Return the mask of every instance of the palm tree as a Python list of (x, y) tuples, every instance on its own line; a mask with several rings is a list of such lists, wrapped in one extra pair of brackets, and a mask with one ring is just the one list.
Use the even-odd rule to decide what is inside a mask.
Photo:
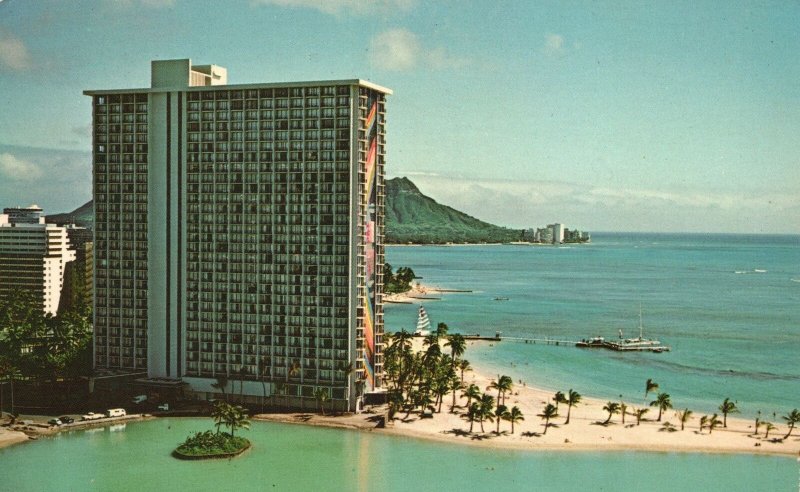
[(762, 426), (763, 425), (765, 429), (765, 439), (768, 439), (769, 432), (772, 430), (776, 429), (775, 425), (770, 422), (763, 422)]
[(648, 394), (652, 391), (656, 391), (660, 388), (659, 387), (658, 383), (657, 383), (651, 379), (647, 379), (646, 384), (645, 398), (646, 400)]
[(656, 399), (652, 402), (650, 404), (651, 407), (659, 407), (659, 413), (657, 421), (661, 422), (662, 412), (673, 407), (670, 399), (670, 395), (666, 393), (659, 393)]
[(447, 336), (447, 342), (443, 345), (446, 347), (450, 347), (453, 366), (456, 362), (459, 357), (461, 357), (465, 353), (466, 347), (466, 341), (461, 334), (452, 334)]
[(681, 431), (683, 431), (685, 426), (685, 424), (690, 418), (693, 412), (687, 408), (682, 411), (680, 411), (676, 412), (676, 414), (679, 419), (681, 423)]
[(481, 432), (484, 432), (483, 421), (486, 420), (493, 421), (493, 411), (495, 404), (494, 398), (490, 395), (485, 393), (480, 397), (479, 404), (479, 422), (481, 425)]
[(400, 352), (411, 349), (414, 335), (404, 329), (400, 331), (395, 333), (391, 336), (392, 344), (397, 347)]
[(243, 365), (242, 365), (239, 370), (238, 372), (240, 384), (240, 402), (244, 404), (243, 395), (243, 387), (244, 377), (249, 374), (248, 373), (247, 368)]
[(231, 429), (231, 437), (233, 437), (237, 428), (248, 429), (251, 423), (247, 420), (248, 416), (242, 406), (228, 406), (231, 408), (225, 414), (226, 418), (225, 421), (225, 425)]
[(643, 417), (649, 410), (649, 408), (638, 408), (634, 410), (634, 415), (636, 416), (637, 420), (637, 426), (641, 424), (640, 423)]
[(288, 385), (289, 379), (296, 377), (300, 370), (300, 366), (299, 362), (295, 360), (287, 367), (286, 375), (286, 379), (284, 387), (285, 406), (288, 411), (289, 406), (289, 402)]
[(459, 380), (457, 376), (451, 377), (448, 381), (448, 390), (452, 392), (452, 402), (450, 410), (450, 414), (455, 412), (457, 392), (462, 389), (464, 389), (463, 383)]
[(261, 404), (262, 414), (264, 411), (266, 396), (266, 376), (270, 368), (269, 359), (268, 357), (261, 357), (259, 360), (259, 367), (258, 371), (259, 377), (262, 387), (262, 400)]
[(319, 388), (314, 391), (314, 396), (318, 403), (318, 407), (322, 415), (325, 416), (324, 403), (329, 400), (329, 396), (327, 388)]
[(448, 325), (447, 324), (443, 322), (439, 322), (437, 325), (436, 333), (438, 337), (442, 337), (446, 336), (449, 329)]
[(546, 434), (549, 424), (550, 419), (558, 416), (558, 411), (556, 407), (548, 402), (541, 414), (536, 414), (545, 421), (543, 435)]
[(707, 415), (703, 415), (700, 420), (699, 423), (699, 428), (701, 434), (703, 430), (706, 426), (707, 426), (709, 418)]
[(559, 391), (557, 391), (554, 395), (552, 399), (555, 403), (556, 409), (558, 409), (560, 403), (567, 403), (567, 401), (565, 396), (563, 392)]
[(626, 403), (622, 402), (620, 402), (620, 412), (622, 419), (622, 424), (625, 425), (625, 418), (627, 411), (628, 407)]
[(568, 414), (566, 419), (565, 424), (569, 424), (570, 420), (571, 408), (578, 405), (583, 397), (579, 393), (570, 389), (568, 392), (566, 402), (568, 406)]
[(462, 384), (464, 383), (464, 373), (467, 371), (473, 370), (468, 360), (462, 359), (458, 362), (458, 366), (460, 371), (460, 376)]
[(757, 413), (754, 426), (755, 430), (754, 435), (758, 436), (759, 431), (759, 427), (761, 424), (760, 420), (761, 414), (761, 410), (758, 410)]
[(439, 336), (435, 333), (430, 333), (432, 334), (426, 335), (423, 339), (423, 347), (430, 347), (434, 345), (438, 345), (439, 340)]
[(467, 415), (470, 422), (470, 426), (469, 431), (470, 435), (473, 431), (473, 428), (475, 419), (479, 417), (480, 413), (480, 403), (477, 401), (472, 403), (472, 404), (468, 406), (468, 411)]
[(230, 410), (231, 406), (228, 404), (218, 399), (214, 404), (212, 408), (211, 416), (215, 423), (216, 433), (219, 434), (220, 428), (225, 423), (227, 418), (227, 414)]
[(798, 409), (794, 409), (794, 410), (785, 416), (782, 417), (787, 423), (789, 426), (789, 432), (785, 435), (783, 439), (787, 439), (791, 434), (795, 425), (800, 422), (800, 412), (798, 412)]
[(496, 389), (498, 392), (497, 400), (500, 404), (502, 396), (502, 403), (505, 403), (505, 393), (511, 391), (513, 387), (513, 380), (508, 375), (503, 375), (498, 377), (498, 381), (493, 381), (487, 389)]
[(216, 382), (211, 384), (211, 388), (217, 389), (221, 391), (226, 402), (229, 401), (228, 400), (225, 388), (227, 387), (228, 383), (228, 379), (227, 375), (220, 375), (216, 377)]
[(709, 433), (711, 434), (712, 433), (714, 428), (717, 427), (723, 423), (718, 418), (718, 416), (715, 412), (708, 420), (707, 425), (709, 429)]
[(494, 415), (496, 422), (497, 427), (495, 433), (499, 435), (500, 431), (499, 429), (501, 420), (506, 420), (508, 415), (510, 415), (508, 409), (505, 405), (498, 405), (495, 410)]
[(735, 403), (730, 401), (728, 397), (723, 402), (718, 408), (722, 412), (723, 416), (723, 427), (727, 429), (727, 417), (728, 413), (738, 413), (738, 409)]
[(620, 404), (616, 402), (609, 401), (602, 409), (610, 414), (604, 424), (608, 424), (614, 414), (620, 413)]
[(514, 427), (515, 423), (524, 420), (524, 416), (520, 409), (515, 405), (503, 418), (511, 423), (511, 433), (514, 434)]
[(467, 398), (468, 400), (466, 407), (469, 408), (471, 404), (472, 400), (479, 400), (481, 395), (480, 389), (476, 384), (472, 384), (466, 388), (464, 392), (460, 395)]

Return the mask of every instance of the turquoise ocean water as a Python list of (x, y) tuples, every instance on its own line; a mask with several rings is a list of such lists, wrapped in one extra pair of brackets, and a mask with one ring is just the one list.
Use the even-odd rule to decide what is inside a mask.
[[(442, 300), (424, 303), (434, 323), (445, 321), (457, 332), (491, 334), (501, 330), (505, 336), (575, 339), (598, 335), (614, 337), (621, 328), (627, 337), (638, 334), (639, 303), (643, 311), (645, 334), (672, 346), (672, 352), (661, 354), (625, 354), (573, 348), (504, 342), (471, 346), (466, 355), (477, 367), (554, 389), (575, 389), (585, 395), (641, 403), (646, 378), (654, 378), (678, 406), (711, 413), (725, 396), (738, 401), (744, 417), (751, 418), (759, 408), (768, 420), (800, 405), (800, 236), (603, 235), (595, 234), (593, 244), (562, 248), (521, 246), (389, 247), (386, 259), (395, 266), (410, 266), (430, 284), (475, 292), (444, 295)], [(800, 486), (800, 463), (795, 458), (681, 453), (499, 451), (339, 430), (255, 422), (248, 434), (255, 447), (244, 456), (230, 461), (179, 462), (168, 455), (189, 432), (210, 427), (208, 420), (162, 419), (114, 428), (73, 432), (0, 451), (0, 491), (79, 490), (358, 490), (373, 491), (440, 490), (610, 490), (797, 491)], [(387, 308), (387, 329), (414, 328), (418, 306), (394, 305)]]
[[(446, 288), (474, 290), (470, 293), (442, 295), (442, 300), (424, 303), (433, 324), (444, 321), (455, 331), (491, 335), (500, 330), (504, 336), (576, 340), (598, 335), (614, 339), (621, 328), (626, 337), (638, 336), (640, 304), (646, 337), (657, 338), (673, 349), (667, 353), (626, 353), (518, 343), (476, 344), (465, 355), (479, 367), (536, 385), (564, 391), (571, 387), (585, 395), (642, 403), (646, 379), (652, 378), (671, 396), (675, 407), (688, 407), (696, 412), (713, 412), (726, 396), (737, 402), (746, 418), (760, 410), (766, 419), (800, 406), (800, 236), (629, 234), (595, 234), (591, 244), (560, 247), (514, 246), (388, 247), (387, 261), (396, 266), (411, 266), (424, 283)], [(389, 305), (386, 316), (387, 330), (414, 329), (418, 307), (411, 305)], [(509, 301), (494, 301), (494, 297), (508, 297)]]

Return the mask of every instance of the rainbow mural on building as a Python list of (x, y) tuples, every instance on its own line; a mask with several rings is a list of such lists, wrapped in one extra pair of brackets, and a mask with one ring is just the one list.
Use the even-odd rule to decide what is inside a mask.
[(375, 389), (375, 318), (376, 296), (376, 259), (377, 225), (376, 221), (377, 193), (376, 181), (377, 177), (377, 112), (378, 104), (376, 95), (372, 93), (368, 99), (368, 105), (369, 111), (365, 123), (368, 147), (365, 170), (365, 189), (366, 197), (364, 215), (365, 215), (364, 234), (366, 273), (366, 296), (363, 307), (364, 317), (364, 325), (363, 330), (365, 342), (364, 347), (364, 364), (367, 388)]

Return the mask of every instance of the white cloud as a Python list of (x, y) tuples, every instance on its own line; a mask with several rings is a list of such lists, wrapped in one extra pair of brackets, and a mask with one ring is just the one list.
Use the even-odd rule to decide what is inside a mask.
[(415, 34), (405, 29), (392, 29), (378, 35), (371, 41), (370, 50), (370, 59), (376, 66), (383, 69), (400, 71), (414, 68), (418, 61), (418, 57), (420, 50), (420, 44)]
[(0, 68), (6, 68), (15, 71), (25, 70), (31, 67), (31, 58), (27, 48), (22, 40), (10, 33), (0, 29)]
[(451, 56), (443, 47), (426, 48), (415, 33), (403, 28), (395, 28), (383, 32), (375, 36), (371, 41), (369, 54), (371, 62), (377, 67), (381, 69), (396, 71), (410, 70), (418, 66), (422, 66), (436, 70), (458, 68), (467, 64), (467, 60)]
[(0, 173), (10, 180), (23, 181), (29, 181), (34, 180), (42, 176), (42, 172), (36, 164), (26, 160), (20, 159), (9, 153), (2, 153), (0, 156)]
[(326, 14), (337, 15), (351, 14), (356, 15), (367, 15), (379, 12), (392, 12), (396, 11), (405, 12), (410, 10), (417, 4), (416, 0), (252, 0), (253, 4), (273, 5), (280, 7), (299, 8), (314, 9)]
[(92, 181), (91, 152), (35, 148), (0, 144), (0, 208), (17, 204), (36, 203), (43, 207), (48, 214), (72, 210), (91, 199)]

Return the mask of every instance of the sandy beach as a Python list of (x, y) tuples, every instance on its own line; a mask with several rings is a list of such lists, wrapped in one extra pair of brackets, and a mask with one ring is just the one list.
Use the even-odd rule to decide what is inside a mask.
[(442, 294), (450, 294), (460, 292), (440, 287), (423, 284), (418, 282), (414, 282), (411, 289), (407, 292), (394, 294), (388, 294), (384, 296), (384, 302), (391, 303), (411, 304), (438, 300)]
[[(710, 433), (707, 428), (699, 432), (699, 422), (704, 413), (694, 412), (683, 430), (675, 409), (665, 410), (661, 422), (657, 421), (658, 409), (649, 407), (649, 403), (656, 396), (651, 393), (644, 405), (644, 393), (639, 401), (627, 402), (629, 413), (636, 407), (648, 407), (649, 411), (638, 426), (634, 415), (627, 414), (623, 425), (621, 414), (614, 415), (609, 424), (603, 425), (609, 415), (603, 408), (607, 401), (584, 396), (580, 404), (572, 408), (570, 423), (566, 426), (567, 405), (559, 405), (559, 416), (551, 420), (551, 425), (544, 434), (544, 422), (538, 415), (547, 403), (552, 403), (554, 392), (522, 384), (515, 378), (512, 394), (506, 396), (506, 407), (517, 406), (523, 412), (525, 420), (517, 423), (513, 435), (509, 421), (501, 421), (499, 434), (495, 433), (496, 423), (484, 422), (485, 432), (481, 432), (479, 422), (475, 422), (472, 435), (468, 433), (470, 425), (468, 420), (462, 417), (466, 409), (457, 406), (456, 413), (449, 413), (452, 394), (445, 397), (441, 413), (435, 413), (432, 418), (421, 419), (417, 413), (411, 413), (407, 420), (404, 412), (398, 412), (393, 420), (384, 428), (376, 428), (377, 417), (385, 412), (385, 407), (373, 409), (374, 413), (339, 416), (325, 416), (309, 413), (255, 415), (253, 419), (366, 430), (385, 434), (421, 438), (457, 444), (493, 448), (540, 450), (610, 451), (693, 452), (798, 455), (800, 451), (800, 429), (796, 429), (787, 440), (779, 441), (788, 431), (787, 424), (779, 417), (772, 422), (776, 428), (770, 431), (769, 440), (764, 438), (765, 430), (761, 426), (758, 435), (754, 435), (754, 421), (728, 415), (727, 428), (719, 426)], [(493, 378), (472, 370), (465, 375), (465, 385), (476, 384), (483, 392), (487, 390)], [(662, 426), (669, 421), (676, 430), (670, 432)], [(463, 405), (467, 402), (459, 396), (456, 404)], [(513, 369), (506, 373), (514, 378)], [(496, 398), (496, 392), (488, 391)]]
[(0, 427), (0, 449), (15, 444), (28, 441), (29, 437), (25, 433), (17, 431), (11, 430), (6, 427)]

